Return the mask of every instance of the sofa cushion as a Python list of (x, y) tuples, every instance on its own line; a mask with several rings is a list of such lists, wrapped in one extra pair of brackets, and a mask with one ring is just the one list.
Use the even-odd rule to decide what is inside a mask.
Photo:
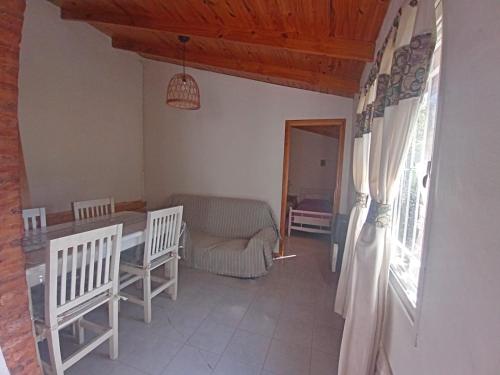
[(187, 224), (189, 230), (195, 230), (207, 233), (217, 237), (238, 238), (244, 238), (249, 239), (262, 228), (270, 226), (276, 229), (276, 225), (273, 218), (269, 205), (263, 201), (244, 199), (216, 197), (202, 196), (182, 194), (177, 194), (170, 197), (169, 204), (173, 206), (178, 205), (183, 205), (183, 219)]
[(225, 247), (229, 247), (236, 251), (245, 249), (248, 239), (238, 239), (216, 236), (203, 231), (195, 230), (190, 231), (191, 239), (192, 243), (195, 248), (200, 249), (204, 252), (206, 252), (216, 248)]
[(230, 239), (211, 235), (205, 232), (194, 230), (190, 232), (193, 249), (194, 252), (192, 258), (193, 266), (196, 268), (203, 268), (202, 266), (207, 263), (207, 260), (214, 256), (213, 252), (222, 251), (244, 251), (248, 240), (244, 239)]
[(231, 239), (215, 236), (199, 231), (193, 231), (191, 234), (192, 248), (192, 266), (219, 274), (247, 278), (251, 278), (259, 276), (266, 273), (266, 262), (264, 252), (264, 248), (259, 244), (260, 251), (252, 252), (248, 251), (249, 240), (245, 239)]

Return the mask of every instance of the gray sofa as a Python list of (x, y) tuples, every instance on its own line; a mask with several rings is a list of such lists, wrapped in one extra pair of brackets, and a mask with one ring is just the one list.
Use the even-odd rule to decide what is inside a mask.
[(265, 202), (254, 200), (177, 194), (170, 197), (169, 205), (184, 205), (183, 218), (187, 225), (184, 235), (184, 247), (181, 251), (182, 262), (188, 266), (219, 274), (243, 278), (252, 278), (265, 275), (272, 264), (272, 253), (278, 238), (278, 231), (269, 206)]

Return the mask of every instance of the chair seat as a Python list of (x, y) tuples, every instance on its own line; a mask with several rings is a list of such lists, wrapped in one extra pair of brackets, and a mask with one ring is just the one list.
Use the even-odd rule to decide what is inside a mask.
[[(145, 247), (144, 243), (121, 252), (121, 264), (123, 264), (139, 268), (144, 268), (144, 251)], [(150, 268), (154, 268), (159, 265), (164, 264), (166, 260), (170, 259), (172, 256), (170, 252), (160, 257), (153, 259), (150, 263)]]
[[(42, 283), (31, 288), (31, 298), (33, 314), (33, 317), (36, 321), (43, 322), (45, 321), (45, 285), (46, 284)], [(67, 293), (69, 299), (69, 290)]]
[[(32, 312), (34, 320), (40, 323), (45, 323), (45, 284), (40, 284), (31, 288), (31, 292)], [(65, 320), (70, 317), (74, 314), (78, 314), (79, 312), (88, 308), (96, 303), (100, 303), (104, 301), (109, 299), (109, 294), (100, 294), (86, 302), (71, 309), (66, 312), (61, 316), (61, 320)], [(70, 291), (68, 288), (66, 295), (67, 300), (70, 300)], [(79, 289), (80, 281), (77, 277), (77, 285), (76, 289)], [(68, 274), (68, 279), (67, 283), (69, 284), (70, 280), (69, 281), (70, 276)]]

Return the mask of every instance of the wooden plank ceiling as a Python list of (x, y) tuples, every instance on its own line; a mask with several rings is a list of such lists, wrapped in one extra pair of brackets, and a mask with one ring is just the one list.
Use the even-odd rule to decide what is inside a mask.
[(365, 63), (372, 60), (374, 55), (374, 42), (378, 34), (390, 0), (53, 0), (61, 9), (61, 17), (66, 20), (87, 22), (111, 37), (113, 47), (136, 52), (147, 58), (180, 64), (182, 57), (182, 49), (177, 35), (187, 35), (191, 37), (186, 49), (186, 66), (309, 90), (350, 97), (358, 91), (359, 83)]

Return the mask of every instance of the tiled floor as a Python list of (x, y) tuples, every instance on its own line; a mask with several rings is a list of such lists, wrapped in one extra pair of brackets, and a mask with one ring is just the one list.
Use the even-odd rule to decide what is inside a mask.
[[(120, 314), (120, 354), (118, 360), (112, 361), (107, 356), (107, 349), (105, 345), (76, 364), (66, 373), (74, 375), (110, 374), (117, 375), (161, 374), (166, 375), (203, 375), (207, 374), (268, 375), (328, 375), (336, 374), (339, 346), (343, 322), (332, 310), (337, 277), (328, 270), (328, 249), (325, 243), (315, 239), (304, 237), (292, 237), (287, 246), (287, 253), (298, 256), (276, 262), (267, 276), (254, 280), (243, 280), (219, 276), (187, 268), (181, 268), (178, 300), (174, 302), (160, 295), (154, 300), (153, 321), (149, 326), (142, 321), (142, 309), (127, 302), (122, 304)], [(68, 352), (75, 345), (65, 340), (63, 351)], [(95, 313), (93, 319), (103, 319), (105, 311)]]

